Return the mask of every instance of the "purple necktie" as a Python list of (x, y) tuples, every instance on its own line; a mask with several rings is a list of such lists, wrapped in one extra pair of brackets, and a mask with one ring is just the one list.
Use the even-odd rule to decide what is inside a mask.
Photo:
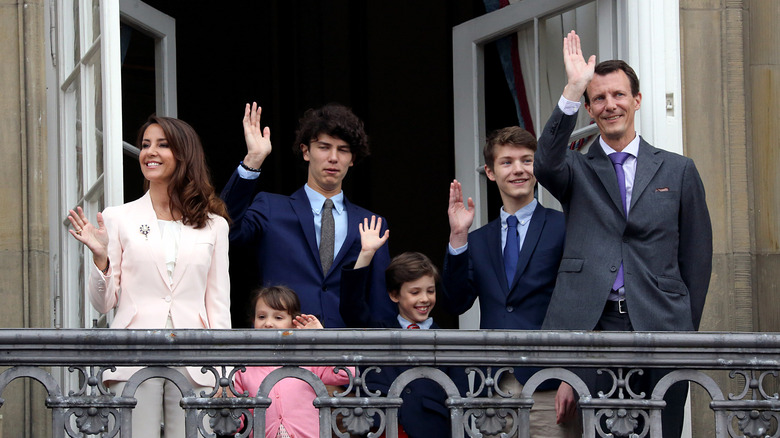
[[(625, 175), (623, 167), (623, 164), (630, 155), (630, 154), (623, 152), (618, 152), (608, 155), (613, 164), (616, 174), (624, 211), (627, 219), (628, 214), (626, 194)], [(612, 289), (616, 291), (620, 288), (624, 286), (624, 271), (622, 261)]]

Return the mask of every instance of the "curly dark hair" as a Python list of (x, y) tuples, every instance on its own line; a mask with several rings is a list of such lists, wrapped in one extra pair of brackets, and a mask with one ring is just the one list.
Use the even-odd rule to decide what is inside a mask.
[(311, 141), (316, 140), (318, 135), (325, 134), (338, 138), (349, 144), (353, 157), (353, 162), (357, 163), (370, 154), (368, 137), (365, 131), (363, 122), (346, 106), (335, 103), (329, 103), (320, 108), (307, 110), (299, 121), (295, 142), (292, 150), (297, 154), (301, 154), (300, 146), (305, 145), (309, 147)]
[[(227, 209), (223, 201), (216, 195), (215, 190), (211, 182), (210, 172), (205, 160), (205, 156), (200, 138), (193, 128), (185, 122), (174, 118), (151, 115), (138, 131), (137, 146), (142, 148), (144, 132), (151, 124), (158, 124), (162, 129), (168, 144), (176, 161), (176, 166), (168, 188), (171, 211), (181, 211), (183, 224), (192, 226), (197, 229), (205, 227), (209, 219), (208, 214), (211, 213), (223, 217), (230, 223)], [(143, 189), (148, 190), (150, 181), (145, 180)]]

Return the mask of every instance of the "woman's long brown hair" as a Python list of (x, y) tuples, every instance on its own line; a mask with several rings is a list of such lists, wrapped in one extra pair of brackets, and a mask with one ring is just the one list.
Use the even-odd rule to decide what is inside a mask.
[[(152, 124), (157, 124), (162, 128), (169, 147), (176, 161), (176, 166), (169, 185), (168, 190), (171, 211), (181, 211), (183, 224), (192, 226), (197, 229), (205, 227), (208, 221), (208, 214), (212, 213), (223, 217), (230, 222), (226, 206), (222, 200), (216, 195), (215, 190), (211, 182), (210, 172), (206, 162), (200, 137), (190, 125), (180, 119), (152, 115), (140, 129), (138, 135), (137, 145), (141, 149), (145, 130)], [(147, 179), (144, 184), (145, 190), (150, 186)]]

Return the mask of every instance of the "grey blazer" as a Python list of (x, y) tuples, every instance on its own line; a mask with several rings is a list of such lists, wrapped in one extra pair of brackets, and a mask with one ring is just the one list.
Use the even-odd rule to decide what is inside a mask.
[(566, 218), (566, 241), (554, 291), (542, 329), (592, 330), (598, 323), (622, 259), (624, 269), (627, 306), (632, 327), (638, 331), (686, 331), (698, 329), (710, 280), (712, 261), (712, 230), (703, 185), (692, 159), (653, 147), (642, 139), (639, 148), (629, 218), (625, 218), (616, 175), (611, 162), (600, 146), (594, 145), (586, 155), (568, 150), (568, 140), (575, 126), (576, 116), (567, 116), (556, 106), (540, 137), (533, 170), (538, 181), (561, 202)]

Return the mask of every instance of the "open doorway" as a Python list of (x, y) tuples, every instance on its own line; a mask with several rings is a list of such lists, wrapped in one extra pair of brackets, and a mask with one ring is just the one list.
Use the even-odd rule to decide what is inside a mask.
[[(391, 255), (410, 250), (427, 253), (440, 267), (449, 237), (447, 214), (447, 191), (454, 174), (453, 166), (452, 27), (485, 12), (482, 0), (419, 2), (310, 1), (286, 0), (251, 2), (174, 2), (150, 0), (146, 3), (176, 20), (178, 117), (190, 123), (202, 137), (214, 183), (220, 191), (245, 153), (241, 123), (245, 102), (257, 101), (263, 108), (263, 124), (270, 126), (274, 150), (264, 166), (259, 189), (288, 195), (305, 183), (305, 168), (291, 150), (296, 122), (306, 109), (334, 101), (349, 105), (364, 121), (371, 140), (372, 155), (350, 170), (343, 189), (351, 201), (386, 217), (393, 232), (390, 244)], [(254, 276), (251, 255), (231, 253), (231, 272), (234, 327), (248, 327), (242, 310)], [(440, 305), (433, 314), (442, 327), (457, 327), (457, 319), (443, 313)]]

